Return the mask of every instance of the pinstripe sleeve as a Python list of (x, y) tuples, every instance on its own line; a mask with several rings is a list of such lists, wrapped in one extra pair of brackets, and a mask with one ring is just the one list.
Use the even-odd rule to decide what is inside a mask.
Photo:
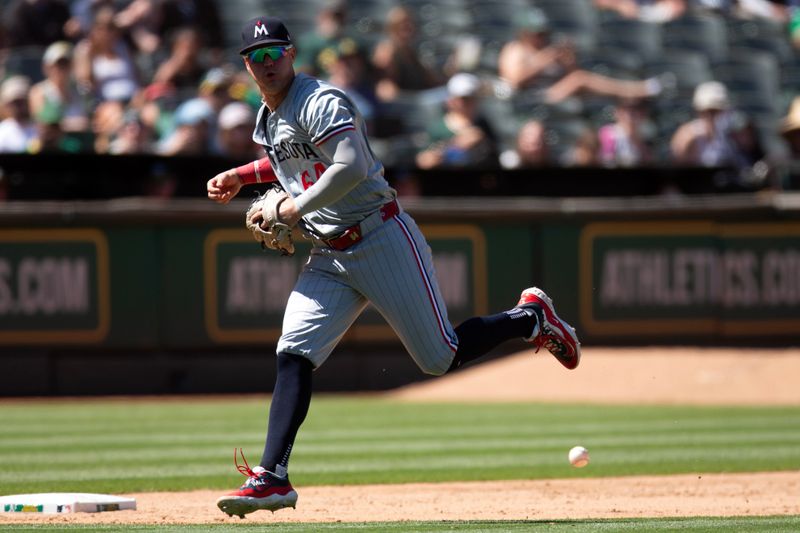
[(331, 204), (346, 194), (365, 178), (368, 170), (366, 159), (354, 131), (346, 131), (333, 135), (332, 141), (322, 146), (323, 153), (334, 162), (324, 172), (313, 186), (294, 198), (295, 203), (301, 216)]
[(301, 115), (301, 124), (306, 130), (313, 143), (318, 146), (340, 133), (356, 129), (356, 112), (354, 106), (344, 94), (336, 90), (325, 90), (313, 94), (309, 99)]

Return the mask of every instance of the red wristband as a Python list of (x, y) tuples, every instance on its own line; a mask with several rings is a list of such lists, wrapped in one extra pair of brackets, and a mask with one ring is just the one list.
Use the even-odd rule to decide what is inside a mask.
[(272, 169), (268, 158), (266, 157), (259, 160), (254, 161), (236, 168), (235, 171), (239, 177), (243, 184), (263, 183), (275, 181), (276, 177)]

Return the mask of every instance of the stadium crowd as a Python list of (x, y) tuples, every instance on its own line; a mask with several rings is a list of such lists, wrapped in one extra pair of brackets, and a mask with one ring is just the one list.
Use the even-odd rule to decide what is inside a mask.
[[(285, 18), (298, 50), (297, 69), (316, 75), (347, 91), (367, 120), (376, 150), (387, 164), (410, 169), (448, 167), (624, 166), (687, 165), (731, 168), (721, 179), (780, 187), (800, 152), (800, 1), (732, 0), (415, 0), (401, 4), (384, 0), (306, 0), (288, 3), (264, 2), (264, 11)], [(3, 0), (3, 19), (0, 28), (0, 152), (195, 155), (215, 154), (244, 161), (260, 157), (260, 148), (249, 140), (260, 98), (237, 55), (238, 24), (252, 14), (239, 1), (226, 6), (224, 19), (215, 0)]]

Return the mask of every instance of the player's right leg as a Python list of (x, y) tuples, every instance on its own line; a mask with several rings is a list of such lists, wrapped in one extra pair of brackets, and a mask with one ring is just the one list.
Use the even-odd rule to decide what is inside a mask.
[(248, 513), (263, 509), (274, 511), (286, 507), (295, 507), (297, 495), (288, 479), (288, 463), (296, 435), (308, 411), (312, 391), (311, 382), (312, 370), (322, 364), (344, 334), (366, 305), (364, 297), (345, 283), (341, 273), (332, 268), (323, 255), (312, 255), (312, 259), (302, 272), (286, 306), (282, 336), (278, 343), (277, 377), (270, 408), (268, 435), (260, 465), (252, 469), (246, 464), (236, 467), (249, 478), (241, 488), (217, 500), (218, 507), (225, 513), (242, 517)]

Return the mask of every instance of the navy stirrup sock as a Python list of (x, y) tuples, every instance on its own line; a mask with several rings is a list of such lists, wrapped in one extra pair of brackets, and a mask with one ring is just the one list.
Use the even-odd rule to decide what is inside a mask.
[(277, 377), (270, 407), (267, 439), (260, 466), (282, 477), (286, 475), (290, 453), (298, 431), (308, 412), (312, 393), (312, 363), (304, 357), (295, 354), (279, 353), (277, 357)]
[(530, 337), (537, 325), (537, 316), (531, 311), (515, 308), (508, 311), (493, 315), (470, 318), (455, 328), (459, 341), (459, 346), (448, 372), (460, 367), (464, 364), (480, 357), (504, 341), (520, 337), (525, 338)]

